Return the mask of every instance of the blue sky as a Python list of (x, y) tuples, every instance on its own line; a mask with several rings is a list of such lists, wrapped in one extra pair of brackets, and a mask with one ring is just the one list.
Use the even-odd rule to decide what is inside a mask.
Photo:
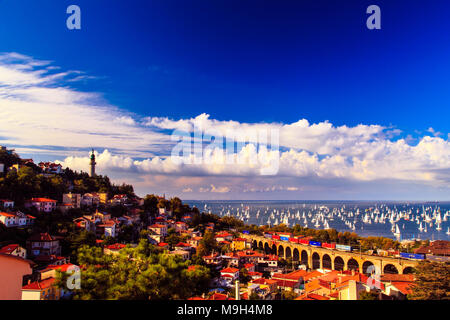
[[(46, 84), (47, 88), (70, 88), (71, 92), (93, 93), (101, 107), (114, 109), (123, 117), (131, 117), (133, 126), (145, 117), (161, 117), (175, 120), (192, 119), (204, 113), (219, 123), (230, 120), (248, 124), (268, 123), (291, 124), (306, 118), (311, 125), (329, 121), (334, 127), (347, 126), (353, 128), (360, 124), (382, 126), (383, 142), (405, 139), (409, 146), (416, 146), (428, 135), (443, 145), (435, 150), (423, 145), (426, 152), (444, 152), (438, 160), (426, 154), (418, 166), (429, 174), (450, 176), (447, 156), (448, 148), (450, 89), (450, 21), (448, 17), (449, 1), (324, 1), (237, 1), (233, 0), (197, 1), (113, 1), (109, 0), (39, 1), (4, 0), (0, 2), (0, 52), (18, 53), (36, 61), (47, 61), (61, 69), (48, 69), (49, 74), (76, 70), (81, 77)], [(279, 191), (249, 193), (247, 198), (316, 198), (331, 199), (336, 182), (341, 192), (335, 197), (349, 199), (417, 198), (448, 199), (448, 180), (431, 183), (428, 176), (411, 181), (400, 174), (394, 183), (377, 174), (363, 183), (369, 185), (361, 189), (361, 179), (340, 174), (328, 176), (312, 169), (312, 173), (287, 177), (251, 182), (250, 189), (263, 185), (263, 189), (279, 185)], [(197, 174), (198, 184), (194, 187), (180, 183), (159, 191), (148, 176), (138, 169), (128, 171), (119, 166), (104, 171), (117, 179), (128, 179), (137, 184), (140, 192), (164, 192), (188, 198), (243, 197), (237, 175), (210, 175), (211, 170)], [(0, 141), (38, 159), (61, 160), (71, 156), (80, 156), (90, 148), (82, 144), (66, 145), (47, 141), (42, 133), (34, 144), (12, 137)], [(168, 149), (157, 143), (148, 146), (149, 154), (145, 154), (143, 146), (139, 146), (140, 153), (130, 154), (126, 148), (103, 145), (92, 138), (92, 144), (101, 154), (106, 148), (114, 155), (140, 160), (166, 154)], [(82, 15), (82, 29), (74, 31), (66, 29), (66, 7), (72, 4), (80, 5)], [(381, 7), (382, 30), (366, 29), (366, 7), (375, 3)], [(314, 146), (300, 144), (294, 148), (320, 155), (336, 155), (336, 150), (319, 150)], [(151, 175), (161, 174), (161, 181), (169, 181), (168, 171), (152, 169)], [(227, 192), (194, 192), (200, 189), (219, 190), (220, 184)], [(419, 151), (411, 148), (411, 157), (418, 157)], [(182, 189), (193, 189), (193, 193), (183, 194)], [(424, 158), (437, 162), (432, 164), (423, 162)], [(204, 182), (214, 180), (214, 188)], [(299, 192), (286, 191), (289, 187)], [(105, 127), (112, 123), (102, 122)]]

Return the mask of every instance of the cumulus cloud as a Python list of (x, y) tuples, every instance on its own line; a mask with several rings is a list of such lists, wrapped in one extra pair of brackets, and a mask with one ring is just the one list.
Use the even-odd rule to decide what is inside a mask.
[[(245, 123), (233, 120), (218, 120), (205, 113), (188, 119), (177, 119), (137, 115), (114, 106), (105, 101), (100, 93), (84, 92), (71, 88), (68, 84), (91, 77), (79, 71), (62, 71), (50, 61), (42, 61), (16, 53), (0, 54), (0, 143), (14, 146), (19, 152), (47, 154), (66, 166), (76, 170), (88, 171), (89, 156), (88, 151), (91, 147), (98, 149), (97, 160), (99, 170), (105, 173), (129, 173), (146, 181), (138, 183), (151, 183), (147, 176), (200, 177), (196, 182), (196, 190), (202, 193), (226, 194), (234, 190), (245, 192), (302, 191), (302, 187), (295, 184), (282, 185), (274, 182), (285, 177), (307, 180), (311, 183), (333, 179), (348, 181), (368, 182), (386, 179), (431, 185), (448, 189), (450, 184), (450, 151), (449, 136), (430, 127), (427, 135), (415, 138), (396, 139), (401, 133), (400, 129), (371, 124), (361, 124), (354, 126), (336, 126), (328, 121), (313, 123), (303, 119), (290, 123)], [(192, 153), (183, 158), (171, 156), (172, 148), (180, 142), (170, 136), (172, 129), (190, 134), (200, 129), (210, 136), (217, 138), (233, 133), (237, 141), (254, 142), (249, 144), (243, 144), (230, 154), (222, 143), (204, 143), (209, 146), (198, 154)], [(278, 170), (270, 183), (266, 180), (263, 185), (238, 186), (229, 180), (229, 185), (205, 183), (211, 177), (258, 177), (275, 162)], [(280, 139), (275, 141), (282, 149), (276, 150), (255, 143), (261, 142), (259, 132), (267, 132), (267, 145), (273, 144), (273, 132)], [(177, 187), (183, 192), (193, 192), (193, 186), (183, 184)]]
[(51, 73), (48, 68), (41, 68), (43, 63), (19, 54), (12, 53), (0, 55), (0, 143), (21, 146), (51, 146), (61, 149), (98, 147), (114, 149), (121, 153), (136, 156), (150, 156), (163, 144), (171, 143), (169, 136), (151, 130), (134, 122), (133, 118), (127, 112), (110, 105), (102, 99), (101, 94), (81, 92), (68, 87), (62, 79), (70, 76), (71, 72)]

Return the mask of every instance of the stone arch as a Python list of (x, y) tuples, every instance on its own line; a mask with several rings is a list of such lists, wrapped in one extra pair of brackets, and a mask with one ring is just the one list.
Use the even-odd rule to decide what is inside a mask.
[(275, 255), (277, 255), (277, 248), (276, 244), (273, 244), (271, 249), (271, 253)]
[(409, 267), (405, 267), (403, 270), (403, 274), (413, 274), (415, 272), (415, 268), (410, 266)]
[(264, 245), (264, 250), (266, 254), (270, 254), (271, 253), (271, 249), (268, 243), (266, 242)]
[(278, 256), (283, 257), (284, 257), (284, 247), (281, 245), (279, 245), (278, 248)]
[(337, 256), (334, 260), (334, 269), (336, 270), (343, 271), (345, 267), (345, 263), (343, 259), (339, 256)]
[(301, 257), (300, 255), (301, 260), (301, 264), (306, 265), (308, 267), (309, 267), (308, 262), (308, 254), (306, 250), (302, 250), (301, 253)]
[(292, 251), (290, 247), (288, 245), (285, 249), (285, 253), (286, 259), (289, 258), (293, 257), (292, 256)]
[(332, 267), (332, 262), (331, 258), (328, 254), (324, 254), (322, 258), (322, 264), (324, 269), (330, 269), (331, 271)]
[(363, 275), (364, 274), (374, 274), (376, 272), (375, 265), (370, 261), (365, 261), (362, 266)]
[(320, 269), (320, 255), (316, 252), (315, 251), (312, 255), (312, 269)]
[(258, 245), (258, 248), (262, 250), (264, 250), (264, 245), (262, 241), (260, 241)]
[(383, 273), (388, 274), (398, 274), (398, 270), (396, 266), (392, 264), (386, 264), (383, 269)]
[(359, 271), (359, 263), (353, 258), (352, 258), (347, 261), (347, 270), (352, 270)]
[(293, 251), (292, 256), (293, 254), (293, 261), (300, 261), (300, 257), (299, 250), (296, 248), (294, 248)]
[(254, 250), (258, 248), (258, 244), (257, 240), (253, 240), (255, 241), (252, 241), (252, 249)]

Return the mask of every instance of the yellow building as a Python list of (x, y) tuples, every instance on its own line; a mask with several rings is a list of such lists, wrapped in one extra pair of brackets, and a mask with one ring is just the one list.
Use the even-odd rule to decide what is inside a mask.
[(233, 238), (231, 245), (231, 249), (236, 251), (245, 250), (246, 248), (246, 239), (242, 238), (235, 238), (234, 240)]
[(34, 282), (22, 287), (22, 300), (59, 300), (61, 295), (61, 290), (55, 287), (54, 283), (56, 278), (49, 278), (44, 280)]

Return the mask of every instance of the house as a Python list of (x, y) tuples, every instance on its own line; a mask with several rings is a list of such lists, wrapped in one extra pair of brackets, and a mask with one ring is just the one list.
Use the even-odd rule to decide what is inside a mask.
[(56, 209), (56, 207), (57, 201), (52, 199), (44, 198), (34, 198), (30, 199), (25, 202), (25, 207), (28, 208), (34, 207), (37, 211), (41, 212), (45, 212), (47, 213), (51, 212)]
[(23, 283), (24, 276), (32, 274), (32, 268), (33, 262), (16, 256), (12, 254), (8, 254), (0, 253), (0, 300), (20, 300), (22, 295), (21, 291)]
[(62, 165), (50, 162), (40, 162), (38, 165), (41, 169), (43, 173), (56, 174), (61, 174), (62, 172)]
[(190, 258), (190, 253), (189, 251), (181, 250), (175, 250), (170, 252), (169, 253), (169, 254), (174, 255), (180, 256), (183, 260), (189, 260)]
[(14, 201), (6, 199), (0, 199), (0, 207), (4, 208), (5, 209), (9, 209), (7, 208), (11, 209), (14, 208)]
[(81, 228), (86, 230), (89, 232), (96, 232), (96, 229), (95, 222), (92, 218), (84, 216), (83, 217), (77, 218), (76, 217), (73, 221), (75, 225), (79, 228)]
[(438, 256), (450, 256), (450, 241), (440, 240), (435, 240), (437, 241), (432, 241), (429, 246), (423, 246), (415, 250), (414, 253), (417, 254), (433, 255)]
[(252, 279), (253, 280), (259, 279), (262, 278), (263, 274), (264, 273), (258, 272), (248, 272), (248, 274)]
[(385, 291), (386, 295), (393, 297), (400, 300), (405, 300), (407, 296), (407, 295), (412, 294), (412, 290), (413, 282), (391, 282), (385, 285)]
[(55, 278), (50, 278), (38, 281), (30, 283), (22, 287), (22, 300), (59, 300), (61, 296), (61, 289), (55, 288)]
[(161, 242), (157, 244), (157, 248), (158, 247), (164, 250), (169, 250), (169, 244), (167, 243)]
[(244, 263), (244, 268), (249, 272), (254, 272), (255, 270), (255, 265), (252, 263), (246, 263), (245, 265)]
[(268, 287), (270, 293), (274, 293), (277, 289), (278, 284), (276, 280), (263, 278), (259, 278), (254, 280), (253, 280), (248, 283), (249, 286), (253, 284), (264, 285)]
[(64, 204), (68, 204), (72, 205), (72, 208), (80, 208), (81, 206), (81, 202), (82, 198), (81, 194), (77, 194), (70, 193), (66, 194), (63, 194), (63, 199), (62, 203)]
[(148, 225), (148, 230), (149, 230), (156, 234), (164, 237), (167, 236), (167, 230), (168, 230), (166, 225), (160, 224), (154, 224), (149, 226)]
[(244, 250), (249, 247), (247, 245), (247, 240), (244, 238), (236, 238), (232, 240), (231, 247), (232, 250)]
[(113, 197), (109, 202), (113, 205), (124, 205), (128, 203), (129, 201), (129, 199), (127, 195), (125, 194), (117, 194), (119, 195), (114, 195)]
[(163, 241), (164, 237), (160, 235), (154, 234), (149, 234), (148, 237), (149, 242), (154, 245), (157, 245)]
[(412, 294), (412, 287), (416, 277), (412, 274), (381, 274), (380, 277), (380, 283), (385, 286), (381, 288), (386, 295), (393, 297), (397, 299), (404, 300), (408, 294)]
[(7, 227), (13, 227), (17, 226), (16, 217), (16, 215), (12, 213), (0, 212), (0, 222), (6, 226)]
[(118, 254), (120, 250), (126, 247), (126, 245), (125, 244), (115, 243), (117, 244), (108, 245), (103, 248), (104, 254), (109, 255), (114, 255)]
[(217, 233), (215, 236), (216, 241), (220, 242), (221, 241), (231, 241), (233, 239), (233, 235), (225, 231), (223, 232)]
[(227, 267), (229, 268), (225, 268), (220, 271), (221, 277), (225, 279), (228, 284), (232, 284), (235, 280), (239, 279), (239, 269), (231, 267)]
[(187, 243), (191, 245), (191, 247), (196, 248), (197, 248), (197, 247), (202, 239), (202, 237), (196, 236), (192, 237), (187, 240)]
[(250, 283), (252, 284), (248, 284), (246, 296), (249, 297), (253, 294), (257, 294), (260, 299), (263, 300), (269, 300), (271, 295), (270, 287), (268, 285), (256, 283)]
[(97, 236), (101, 236), (103, 235), (106, 237), (116, 237), (117, 234), (116, 223), (114, 220), (110, 219), (103, 222), (101, 222), (95, 225), (96, 232)]
[(211, 254), (203, 257), (203, 261), (204, 260), (206, 264), (216, 266), (216, 268), (219, 268), (222, 264), (222, 256), (221, 256), (217, 253), (213, 253)]
[(175, 250), (183, 250), (187, 251), (192, 252), (192, 247), (187, 243), (180, 242), (175, 245), (174, 246)]
[(46, 267), (46, 268), (40, 271), (40, 279), (43, 280), (51, 278), (56, 278), (57, 274), (57, 271), (62, 272), (66, 272), (71, 271), (69, 270), (79, 267), (75, 265), (70, 263), (66, 263), (68, 264), (56, 265), (50, 265)]
[(359, 300), (361, 292), (368, 291), (370, 291), (367, 286), (362, 283), (355, 280), (350, 280), (340, 284), (336, 285), (336, 288), (335, 288), (338, 292), (338, 299), (341, 300)]
[(180, 233), (186, 231), (187, 231), (188, 227), (188, 225), (184, 222), (183, 222), (180, 221), (175, 223), (175, 230)]
[(101, 204), (106, 204), (108, 199), (107, 193), (87, 193), (82, 196), (81, 201), (81, 205), (90, 207), (93, 206), (97, 206)]
[(58, 256), (61, 255), (61, 249), (59, 239), (47, 233), (39, 233), (31, 236), (27, 241), (27, 252), (29, 257), (47, 256), (54, 255)]
[(10, 213), (0, 212), (0, 222), (4, 224), (7, 227), (20, 227), (29, 226), (33, 224), (36, 218), (30, 215), (27, 215), (19, 211), (15, 213)]
[(27, 249), (23, 248), (17, 244), (11, 244), (0, 248), (0, 254), (12, 255), (15, 256), (20, 257), (24, 259), (26, 259), (26, 250)]
[(292, 290), (296, 291), (296, 290), (300, 289), (300, 286), (303, 282), (303, 277), (308, 273), (304, 270), (297, 270), (286, 274), (276, 273), (272, 275), (272, 279), (277, 281), (277, 286), (282, 289), (290, 291)]

